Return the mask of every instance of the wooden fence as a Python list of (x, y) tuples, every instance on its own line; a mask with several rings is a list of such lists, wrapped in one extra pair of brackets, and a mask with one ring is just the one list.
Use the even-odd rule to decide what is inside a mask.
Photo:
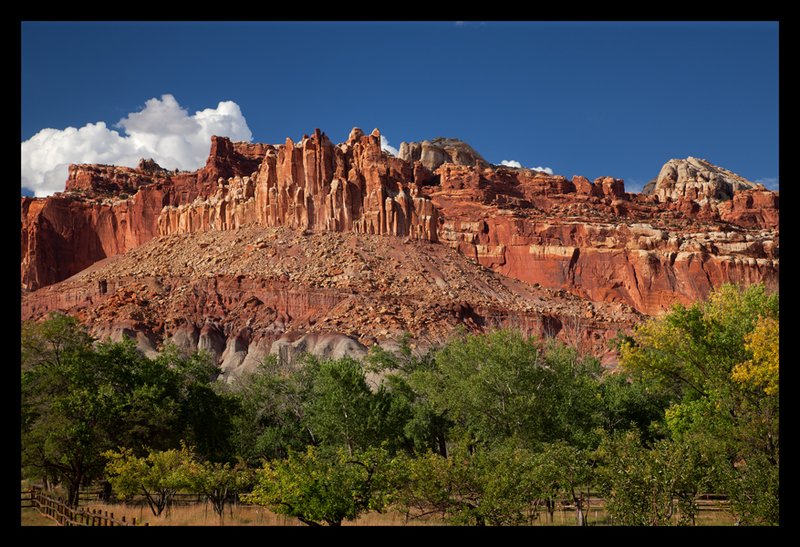
[[(74, 508), (67, 505), (62, 499), (49, 495), (40, 488), (33, 488), (21, 493), (21, 508), (29, 507), (36, 508), (40, 514), (55, 521), (59, 526), (136, 526), (137, 522), (135, 517), (128, 521), (124, 515), (117, 519), (112, 512), (91, 509), (87, 507)], [(143, 524), (148, 527), (148, 522)]]

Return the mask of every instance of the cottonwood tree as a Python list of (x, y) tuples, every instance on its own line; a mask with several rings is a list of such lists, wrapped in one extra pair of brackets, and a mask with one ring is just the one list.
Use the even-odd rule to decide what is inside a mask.
[(192, 486), (190, 472), (194, 457), (192, 452), (183, 444), (180, 449), (172, 449), (164, 451), (150, 451), (145, 457), (137, 457), (130, 448), (123, 448), (117, 451), (105, 451), (102, 456), (107, 459), (106, 470), (107, 478), (119, 498), (124, 499), (136, 494), (143, 494), (153, 514), (159, 516), (170, 507), (173, 497), (178, 491)]
[(557, 442), (544, 444), (533, 457), (532, 468), (533, 481), (536, 485), (541, 497), (544, 501), (549, 515), (549, 519), (552, 524), (556, 501), (566, 498), (575, 505), (576, 526), (587, 526), (586, 516), (589, 511), (589, 491), (594, 481), (594, 470), (591, 454), (586, 450), (570, 445), (564, 441)]
[(655, 383), (670, 394), (670, 405), (665, 412), (665, 422), (671, 439), (701, 446), (713, 461), (716, 474), (714, 486), (730, 497), (732, 509), (740, 522), (748, 524), (773, 524), (778, 522), (779, 422), (778, 385), (778, 295), (767, 292), (763, 285), (754, 285), (745, 289), (731, 285), (725, 285), (713, 292), (707, 302), (687, 307), (678, 305), (661, 318), (652, 319), (637, 328), (630, 341), (621, 346), (622, 366), (633, 375)]
[(21, 439), (23, 472), (25, 477), (65, 483), (69, 504), (77, 504), (79, 488), (102, 475), (105, 462), (101, 456), (103, 451), (127, 446), (142, 455), (144, 444), (156, 449), (174, 448), (183, 437), (197, 443), (205, 457), (225, 457), (229, 451), (226, 445), (226, 415), (233, 410), (224, 397), (215, 393), (211, 387), (215, 369), (204, 355), (184, 355), (168, 348), (155, 359), (148, 359), (137, 350), (133, 341), (95, 343), (75, 319), (64, 315), (56, 314), (41, 322), (24, 322), (22, 330), (21, 391)]
[(220, 388), (237, 401), (237, 410), (232, 417), (231, 424), (232, 430), (231, 437), (235, 454), (251, 466), (259, 466), (264, 458), (271, 460), (285, 458), (290, 450), (301, 451), (308, 444), (314, 444), (316, 440), (304, 424), (305, 404), (309, 397), (313, 380), (312, 373), (313, 364), (295, 369), (281, 367), (274, 356), (270, 356), (261, 363), (252, 374), (240, 376), (233, 383)]
[(438, 514), (451, 524), (480, 526), (489, 525), (517, 525), (527, 523), (529, 510), (533, 501), (541, 495), (534, 474), (534, 456), (526, 449), (507, 445), (480, 449), (471, 453), (463, 447), (455, 447), (446, 458), (432, 452), (405, 460), (406, 479), (398, 494), (398, 502), (413, 519)]
[(452, 421), (451, 440), (473, 445), (498, 443), (514, 438), (533, 451), (539, 443), (563, 439), (578, 445), (589, 445), (594, 442), (593, 431), (600, 419), (598, 385), (601, 369), (596, 359), (579, 356), (576, 351), (554, 341), (543, 343), (510, 330), (498, 330), (485, 335), (468, 335), (453, 340), (436, 352), (432, 367), (415, 371), (409, 377), (409, 383), (434, 412)]
[(192, 491), (202, 494), (211, 504), (221, 523), (224, 523), (224, 512), (227, 502), (234, 496), (250, 487), (253, 481), (253, 473), (242, 461), (236, 464), (191, 460), (186, 462), (185, 466), (188, 488)]
[(256, 483), (251, 493), (242, 496), (243, 501), (266, 506), (278, 513), (295, 517), (309, 526), (339, 526), (345, 520), (353, 520), (366, 511), (382, 511), (390, 502), (399, 477), (396, 460), (383, 448), (372, 448), (351, 453), (344, 448), (326, 450), (309, 446), (305, 452), (291, 452), (286, 459), (268, 462), (257, 472)]
[(705, 447), (689, 442), (664, 439), (655, 442), (652, 447), (644, 446), (636, 431), (630, 430), (605, 437), (598, 450), (601, 463), (598, 471), (599, 483), (605, 498), (607, 511), (612, 515), (615, 524), (639, 526), (653, 526), (674, 524), (677, 515), (677, 524), (693, 525), (698, 512), (697, 495), (710, 486), (712, 479), (712, 463), (705, 453)]

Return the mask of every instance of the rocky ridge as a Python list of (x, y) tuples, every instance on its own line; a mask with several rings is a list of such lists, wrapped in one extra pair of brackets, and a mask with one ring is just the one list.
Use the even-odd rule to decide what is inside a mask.
[(118, 339), (124, 334), (133, 337), (144, 352), (152, 353), (167, 340), (188, 350), (205, 349), (215, 355), (228, 377), (252, 369), (265, 354), (275, 353), (289, 360), (298, 349), (313, 344), (317, 352), (363, 354), (372, 344), (395, 340), (407, 331), (421, 347), (446, 340), (460, 324), (473, 331), (499, 326), (513, 326), (531, 334), (556, 336), (611, 360), (609, 340), (638, 321), (641, 315), (622, 303), (592, 303), (565, 292), (536, 287), (497, 274), (478, 265), (446, 246), (422, 241), (349, 233), (306, 233), (284, 228), (249, 227), (234, 230), (160, 236), (129, 252), (99, 262), (71, 278), (28, 294), (23, 300), (22, 317), (36, 320), (57, 309), (80, 317), (97, 336)]
[(761, 185), (750, 181), (726, 169), (712, 164), (708, 160), (691, 157), (684, 159), (670, 159), (661, 169), (653, 184), (647, 184), (641, 193), (657, 195), (661, 200), (686, 198), (697, 200), (711, 199), (716, 200), (728, 200), (734, 197), (735, 193), (743, 190), (766, 189)]
[(481, 155), (468, 144), (457, 139), (439, 137), (432, 140), (426, 140), (419, 142), (402, 142), (398, 151), (398, 157), (411, 164), (418, 162), (429, 171), (433, 171), (445, 163), (459, 165), (484, 167), (488, 165)]
[[(475, 151), (450, 139), (402, 147), (398, 158), (381, 151), (379, 131), (367, 135), (355, 128), (345, 143), (334, 145), (321, 131), (278, 145), (238, 143), (214, 136), (207, 165), (196, 172), (169, 172), (146, 160), (135, 169), (93, 165), (71, 166), (66, 191), (47, 198), (23, 198), (21, 227), (23, 320), (59, 309), (80, 313), (100, 333), (129, 333), (151, 350), (168, 338), (214, 349), (227, 370), (238, 370), (243, 363), (222, 354), (250, 355), (253, 338), (238, 336), (243, 327), (264, 341), (254, 355), (279, 348), (288, 354), (302, 346), (322, 352), (358, 353), (375, 340), (383, 344), (406, 328), (412, 335), (439, 341), (459, 323), (474, 331), (511, 323), (531, 332), (557, 333), (586, 331), (572, 336), (601, 354), (610, 332), (628, 328), (640, 314), (658, 314), (676, 302), (690, 303), (706, 296), (711, 289), (725, 282), (762, 283), (776, 290), (779, 270), (779, 193), (733, 180), (719, 169), (714, 176), (666, 164), (660, 194), (627, 194), (622, 179), (571, 177), (488, 164)], [(371, 260), (359, 262), (353, 250), (391, 257), (376, 280), (361, 272), (377, 271)], [(444, 267), (437, 261), (462, 263), (459, 276), (425, 274)], [(492, 290), (460, 293), (488, 276)], [(149, 308), (157, 295), (170, 306)], [(133, 298), (166, 283), (150, 298)], [(246, 304), (253, 294), (263, 305)], [(415, 283), (433, 292), (415, 292)], [(147, 308), (157, 311), (145, 322)]]
[(441, 184), (424, 188), (424, 193), (441, 212), (440, 240), (498, 273), (547, 287), (564, 289), (594, 301), (622, 301), (647, 314), (658, 314), (676, 302), (690, 303), (705, 297), (712, 288), (726, 282), (749, 284), (761, 281), (774, 290), (778, 283), (778, 193), (757, 189), (737, 192), (733, 200), (722, 202), (706, 200), (702, 203), (683, 197), (676, 200), (625, 193), (623, 181), (606, 176), (591, 182), (583, 177), (567, 178), (529, 170), (490, 166), (482, 170), (446, 164), (437, 170)]

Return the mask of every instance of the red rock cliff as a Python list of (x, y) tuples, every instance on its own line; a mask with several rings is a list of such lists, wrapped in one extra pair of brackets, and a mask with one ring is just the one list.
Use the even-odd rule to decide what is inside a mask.
[(662, 203), (654, 196), (626, 194), (621, 180), (605, 176), (592, 183), (583, 177), (565, 178), (527, 170), (492, 167), (481, 169), (444, 164), (438, 170), (440, 185), (423, 188), (438, 209), (443, 220), (439, 230), (440, 239), (485, 266), (504, 275), (549, 288), (564, 289), (594, 301), (623, 302), (646, 314), (656, 314), (677, 302), (690, 303), (706, 297), (711, 289), (727, 282), (749, 284), (763, 281), (771, 290), (778, 287), (778, 198), (775, 192), (749, 190), (735, 193), (733, 201), (718, 203), (707, 200), (702, 205), (686, 197)]
[(280, 226), (306, 230), (384, 234), (436, 241), (437, 212), (427, 198), (418, 197), (418, 189), (412, 182), (412, 170), (407, 162), (387, 156), (380, 148), (380, 135), (377, 130), (367, 137), (355, 128), (346, 143), (335, 147), (325, 134), (318, 131), (296, 144), (289, 138), (284, 145), (267, 147), (257, 175), (219, 180), (213, 194), (204, 199), (164, 209), (157, 226), (161, 235), (218, 229), (233, 229), (250, 224), (269, 227)]
[(153, 162), (143, 160), (137, 168), (97, 165), (71, 165), (65, 191), (46, 198), (21, 198), (21, 281), (23, 289), (32, 290), (60, 281), (104, 258), (125, 252), (140, 245), (158, 235), (158, 219), (164, 206), (174, 206), (209, 196), (217, 188), (216, 181), (224, 173), (252, 172), (261, 162), (255, 159), (266, 145), (250, 145), (246, 143), (231, 143), (228, 139), (215, 137), (212, 141), (212, 153), (205, 167), (195, 173), (165, 171)]
[(720, 203), (710, 193), (657, 195), (627, 194), (622, 181), (608, 176), (591, 182), (583, 177), (564, 178), (530, 170), (491, 166), (484, 161), (444, 162), (433, 171), (407, 148), (409, 161), (382, 153), (377, 129), (370, 136), (354, 128), (346, 142), (335, 146), (320, 130), (296, 143), (289, 139), (280, 146), (239, 143), (214, 137), (206, 166), (194, 173), (168, 172), (144, 161), (137, 169), (96, 166), (71, 166), (67, 192), (46, 199), (22, 198), (22, 286), (30, 291), (63, 279), (106, 257), (124, 253), (156, 236), (233, 229), (249, 225), (267, 227), (283, 226), (301, 230), (393, 235), (429, 241), (441, 240), (489, 269), (529, 283), (566, 291), (597, 301), (626, 303), (647, 314), (657, 313), (676, 301), (689, 302), (705, 297), (710, 289), (726, 282), (778, 284), (779, 194), (760, 189), (731, 190), (733, 199)]

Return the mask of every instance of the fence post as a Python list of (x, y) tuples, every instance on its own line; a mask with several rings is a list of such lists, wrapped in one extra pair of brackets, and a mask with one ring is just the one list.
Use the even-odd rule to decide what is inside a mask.
[(112, 511), (110, 514), (111, 521), (110, 519), (110, 526), (114, 526), (114, 514)]
[(136, 526), (136, 517), (133, 517), (132, 520), (132, 525), (135, 526)]

